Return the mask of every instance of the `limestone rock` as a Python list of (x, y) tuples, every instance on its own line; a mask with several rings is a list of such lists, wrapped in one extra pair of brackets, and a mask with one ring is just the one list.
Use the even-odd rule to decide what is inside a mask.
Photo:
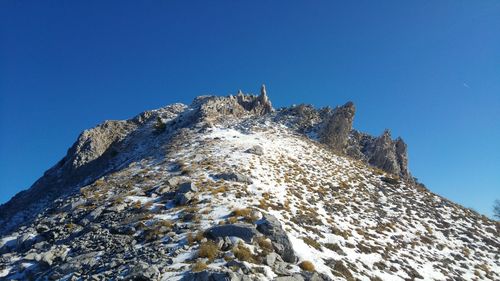
[(194, 194), (190, 192), (186, 192), (188, 193), (177, 193), (174, 198), (174, 200), (175, 204), (183, 206), (184, 205), (185, 205), (194, 198)]
[(198, 190), (194, 184), (195, 183), (190, 182), (187, 182), (180, 184), (178, 188), (177, 189), (177, 193), (184, 193), (193, 192), (197, 192)]
[(224, 225), (220, 225), (212, 227), (205, 232), (207, 237), (213, 239), (229, 237), (237, 237), (243, 240), (248, 243), (251, 243), (253, 239), (258, 233), (254, 227), (249, 225), (243, 224), (228, 224)]
[(278, 219), (272, 215), (266, 214), (263, 219), (264, 220), (257, 225), (257, 230), (271, 239), (274, 248), (277, 253), (281, 256), (284, 261), (291, 263), (296, 263), (296, 257), (292, 245), (286, 233), (283, 229)]
[(369, 163), (386, 171), (392, 174), (399, 175), (400, 171), (401, 171), (397, 160), (396, 149), (392, 140), (391, 135), (389, 130), (387, 130), (379, 137), (378, 137), (372, 145), (372, 150), (371, 155), (369, 159)]
[(264, 155), (264, 148), (263, 150), (262, 146), (256, 145), (246, 150), (245, 152), (248, 153), (260, 156)]
[(225, 173), (221, 173), (214, 176), (215, 179), (222, 179), (228, 181), (240, 182), (241, 183), (252, 184), (252, 182), (253, 182), (251, 178), (242, 174), (234, 172), (229, 172)]
[(235, 96), (224, 97), (208, 96), (203, 96), (199, 97), (193, 102), (192, 107), (197, 108), (194, 122), (207, 122), (211, 123), (215, 121), (222, 121), (230, 116), (235, 117), (241, 117), (251, 115), (261, 116), (272, 112), (273, 110), (272, 104), (268, 97), (264, 85), (259, 96), (249, 95), (245, 95), (240, 92)]
[(351, 102), (349, 102), (344, 105), (340, 107), (335, 108), (331, 114), (325, 119), (320, 132), (320, 141), (330, 147), (337, 152), (344, 153), (347, 147), (350, 131), (351, 133), (355, 110), (355, 105)]

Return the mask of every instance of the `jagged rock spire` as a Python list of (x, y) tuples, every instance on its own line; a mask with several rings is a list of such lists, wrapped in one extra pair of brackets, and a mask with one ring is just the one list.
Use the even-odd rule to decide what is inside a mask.
[(324, 121), (320, 135), (320, 140), (327, 145), (337, 152), (344, 153), (347, 147), (350, 131), (351, 133), (353, 121), (355, 113), (355, 105), (351, 102), (347, 102), (344, 106), (338, 107), (333, 110), (332, 114), (327, 117)]
[(261, 89), (261, 96), (266, 97), (267, 97), (267, 94), (265, 84), (262, 84)]
[(263, 109), (263, 114), (265, 114), (269, 113), (273, 111), (272, 105), (267, 95), (265, 84), (262, 84), (261, 89), (261, 93), (259, 97), (260, 104), (262, 105)]
[(198, 121), (203, 120), (219, 121), (226, 120), (228, 116), (237, 117), (241, 117), (247, 115), (264, 115), (272, 112), (273, 110), (272, 105), (267, 95), (266, 90), (264, 85), (262, 85), (260, 96), (250, 95), (246, 95), (239, 89), (236, 96), (221, 97), (211, 96), (203, 96), (195, 99), (191, 106), (192, 107), (197, 109), (197, 117)]

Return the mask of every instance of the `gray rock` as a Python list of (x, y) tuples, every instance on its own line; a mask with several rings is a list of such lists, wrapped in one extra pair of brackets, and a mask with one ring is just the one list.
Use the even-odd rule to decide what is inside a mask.
[(210, 96), (205, 96), (197, 97), (193, 102), (191, 106), (196, 112), (193, 119), (193, 122), (198, 123), (213, 123), (219, 121), (223, 122), (229, 117), (241, 117), (254, 115), (259, 116), (265, 115), (272, 112), (274, 110), (265, 90), (265, 86), (263, 85), (260, 96), (248, 95), (244, 95), (241, 91), (235, 96), (224, 97)]
[(283, 276), (275, 278), (274, 281), (304, 281), (304, 279), (301, 275), (295, 274), (297, 275), (289, 276)]
[(48, 265), (46, 266), (51, 266), (55, 257), (54, 258), (54, 253), (53, 255), (52, 251), (48, 251), (40, 256), (40, 260), (39, 261), (43, 264)]
[(129, 235), (133, 235), (136, 231), (135, 227), (134, 227), (130, 225), (113, 225), (112, 227), (111, 225), (110, 232), (113, 234)]
[(284, 261), (291, 263), (296, 263), (296, 257), (292, 245), (286, 233), (281, 226), (279, 220), (275, 217), (269, 214), (265, 214), (263, 220), (259, 222), (257, 226), (257, 230), (271, 239), (274, 248), (277, 253), (281, 256)]
[(174, 200), (175, 204), (180, 205), (185, 205), (194, 198), (194, 194), (190, 192), (186, 193), (177, 193), (174, 198)]
[(322, 127), (319, 133), (320, 137), (320, 141), (328, 146), (332, 149), (336, 151), (344, 154), (348, 144), (349, 137), (352, 127), (355, 111), (355, 105), (351, 102), (349, 102), (344, 105), (340, 107), (335, 108), (331, 114), (323, 121)]
[(125, 280), (157, 280), (160, 275), (160, 271), (156, 265), (151, 265), (144, 262), (139, 262), (131, 269), (130, 273), (126, 276)]
[(371, 157), (369, 159), (369, 163), (383, 170), (392, 174), (399, 175), (401, 170), (397, 160), (396, 149), (391, 137), (390, 131), (386, 130), (380, 137), (378, 137), (372, 145), (373, 148)]
[(254, 154), (260, 156), (264, 155), (264, 150), (261, 146), (257, 145), (254, 146), (250, 148), (245, 151), (247, 153)]
[(389, 173), (400, 177), (406, 180), (412, 181), (412, 177), (408, 169), (408, 163), (407, 146), (401, 138), (394, 140), (391, 139), (391, 134), (389, 130), (385, 130), (381, 136), (377, 137), (373, 137), (353, 130), (350, 136), (349, 142), (349, 146), (347, 150), (348, 155), (354, 158), (364, 161)]
[(113, 212), (117, 213), (121, 212), (125, 209), (127, 205), (125, 204), (116, 204), (111, 207), (106, 209), (107, 212)]
[(309, 281), (328, 281), (333, 280), (327, 276), (328, 275), (317, 273), (319, 272), (314, 272), (312, 273), (306, 273), (307, 275), (306, 280)]
[(289, 263), (282, 261), (276, 261), (273, 266), (273, 270), (276, 274), (281, 275), (292, 275), (293, 273), (292, 268), (291, 268)]
[(195, 272), (189, 272), (185, 274), (181, 280), (184, 281), (240, 281), (241, 277), (235, 274), (231, 274), (227, 272), (218, 272), (205, 270), (205, 271), (198, 272), (194, 273)]
[(396, 154), (396, 155), (400, 170), (400, 176), (403, 178), (408, 179), (412, 179), (411, 175), (409, 171), (408, 164), (407, 146), (406, 144), (401, 137), (398, 137), (395, 142)]
[(195, 183), (189, 182), (185, 182), (181, 184), (180, 184), (178, 188), (177, 189), (177, 193), (197, 192), (198, 190), (194, 184)]
[(218, 179), (222, 179), (227, 181), (231, 181), (249, 184), (252, 184), (253, 182), (250, 177), (243, 175), (239, 173), (233, 172), (229, 172), (227, 173), (221, 173), (214, 176), (214, 178)]
[(22, 251), (28, 249), (37, 242), (38, 242), (37, 236), (34, 235), (29, 233), (25, 233), (17, 238), (16, 243), (17, 248)]
[(250, 266), (249, 268), (245, 263), (239, 261), (233, 260), (228, 262), (227, 262), (225, 266), (229, 268), (233, 268), (233, 267), (241, 269), (241, 271), (245, 274), (249, 274), (251, 270)]
[(226, 237), (237, 237), (243, 240), (248, 243), (251, 243), (254, 236), (258, 234), (258, 233), (254, 227), (249, 225), (243, 224), (228, 224), (224, 225), (219, 225), (209, 228), (206, 232), (206, 236), (211, 239), (215, 239), (220, 238), (224, 239)]
[(95, 221), (102, 213), (104, 211), (104, 207), (101, 206), (92, 211), (86, 218), (91, 222)]
[(281, 257), (277, 254), (273, 252), (274, 253), (270, 253), (265, 257), (264, 262), (265, 264), (271, 267), (273, 267), (273, 266), (277, 259), (281, 260)]
[(172, 187), (176, 187), (180, 185), (182, 183), (187, 181), (188, 179), (188, 178), (181, 176), (176, 176), (169, 179), (168, 179), (167, 183)]

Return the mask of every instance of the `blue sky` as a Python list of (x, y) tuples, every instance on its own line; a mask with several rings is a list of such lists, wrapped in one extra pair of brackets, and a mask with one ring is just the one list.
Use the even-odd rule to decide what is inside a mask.
[(21, 1), (7, 0), (0, 3), (0, 202), (4, 202), (19, 191), (28, 187), (63, 156), (81, 131), (108, 119), (126, 119), (144, 110), (156, 108), (175, 102), (189, 103), (196, 95), (207, 94), (227, 95), (238, 90), (257, 93), (261, 84), (266, 83), (271, 100), (278, 107), (307, 102), (318, 107), (339, 105), (351, 100), (357, 105), (355, 128), (377, 135), (390, 127), (394, 137), (402, 136), (408, 144), (411, 170), (430, 190), (490, 216), (493, 200), (500, 196), (500, 1), (445, 1), (100, 1)]

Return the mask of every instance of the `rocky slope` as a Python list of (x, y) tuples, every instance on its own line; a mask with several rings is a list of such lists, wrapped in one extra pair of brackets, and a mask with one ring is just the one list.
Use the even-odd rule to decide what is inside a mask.
[(20, 193), (0, 208), (0, 279), (15, 280), (316, 280), (500, 280), (500, 224), (436, 195), (414, 181), (409, 172), (406, 145), (401, 138), (393, 140), (388, 130), (377, 138), (352, 129), (355, 107), (351, 102), (334, 109), (303, 105), (274, 110), (263, 86), (260, 96), (239, 94), (227, 97), (202, 96), (189, 105), (176, 104), (143, 113), (128, 121), (110, 121), (82, 133), (63, 159), (48, 171), (28, 190)]

